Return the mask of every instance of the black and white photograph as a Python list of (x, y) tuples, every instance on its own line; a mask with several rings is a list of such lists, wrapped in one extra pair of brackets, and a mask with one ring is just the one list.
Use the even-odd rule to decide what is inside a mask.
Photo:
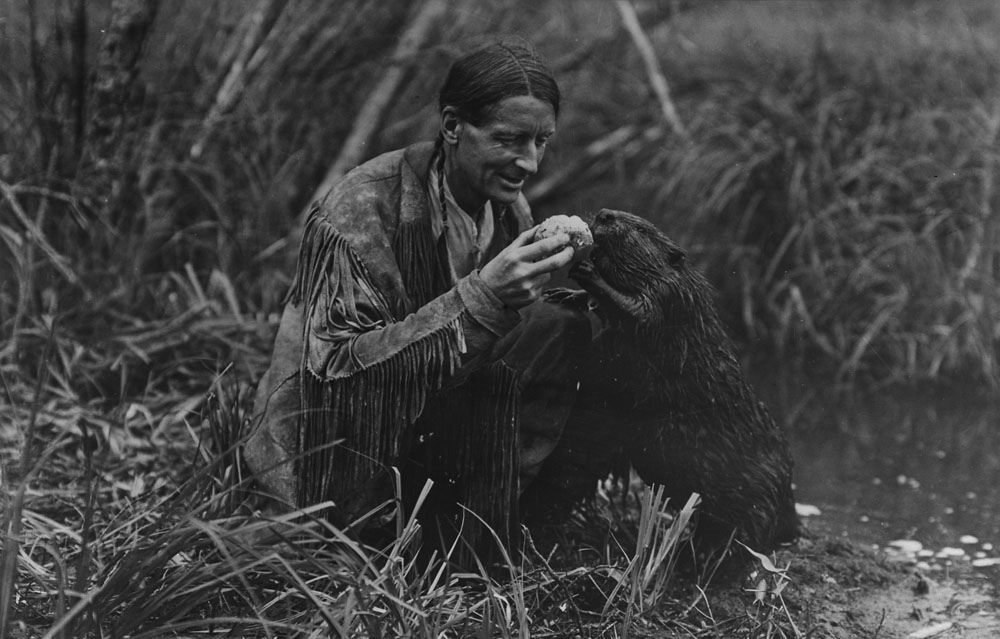
[(978, 0), (0, 0), (0, 639), (320, 638), (507, 639), (987, 639), (1000, 637), (1000, 1)]

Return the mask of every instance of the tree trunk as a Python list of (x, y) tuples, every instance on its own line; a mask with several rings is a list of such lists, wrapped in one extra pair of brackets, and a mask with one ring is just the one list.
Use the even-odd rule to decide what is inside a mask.
[(121, 216), (122, 203), (132, 197), (130, 182), (134, 182), (134, 171), (129, 168), (131, 153), (127, 142), (135, 114), (140, 114), (144, 91), (137, 81), (139, 61), (158, 8), (158, 0), (113, 0), (111, 18), (98, 54), (90, 90), (88, 110), (91, 115), (86, 132), (86, 146), (82, 160), (84, 173), (94, 172), (94, 206), (104, 211), (112, 225), (116, 226)]
[(73, 137), (74, 142), (73, 151), (73, 160), (76, 164), (82, 155), (85, 137), (86, 115), (86, 92), (87, 80), (86, 76), (87, 62), (86, 52), (87, 46), (87, 19), (86, 0), (75, 0), (72, 19), (72, 57), (73, 61), (72, 78), (72, 98), (74, 122)]

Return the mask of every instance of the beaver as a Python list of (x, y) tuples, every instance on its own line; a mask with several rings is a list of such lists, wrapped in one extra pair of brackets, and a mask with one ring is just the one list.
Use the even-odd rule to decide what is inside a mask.
[[(570, 275), (594, 301), (607, 326), (595, 340), (593, 359), (584, 374), (577, 403), (558, 447), (523, 501), (529, 511), (534, 503), (550, 510), (554, 502), (578, 501), (593, 492), (594, 482), (628, 463), (647, 484), (662, 484), (673, 505), (682, 506), (693, 491), (703, 498), (694, 537), (698, 547), (723, 548), (732, 537), (763, 553), (797, 537), (799, 529), (792, 489), (792, 462), (786, 437), (747, 382), (713, 301), (714, 291), (702, 274), (687, 264), (685, 251), (648, 221), (631, 213), (602, 209), (590, 223), (595, 245), (588, 259), (574, 267)], [(582, 292), (549, 294), (549, 301), (579, 304)]]

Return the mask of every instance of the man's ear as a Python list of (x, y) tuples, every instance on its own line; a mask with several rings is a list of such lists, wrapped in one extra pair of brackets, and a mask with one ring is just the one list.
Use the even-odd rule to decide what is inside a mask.
[(462, 121), (456, 108), (447, 105), (441, 112), (441, 134), (445, 143), (452, 145), (458, 144), (458, 132), (461, 126)]

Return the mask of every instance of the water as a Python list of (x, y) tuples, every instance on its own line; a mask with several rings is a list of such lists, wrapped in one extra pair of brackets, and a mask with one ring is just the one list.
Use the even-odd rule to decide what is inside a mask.
[(883, 547), (894, 539), (918, 540), (926, 549), (961, 548), (970, 556), (1000, 557), (1000, 401), (969, 396), (959, 391), (827, 391), (818, 386), (809, 387), (798, 379), (754, 380), (775, 418), (786, 425), (796, 463), (796, 502), (816, 506), (821, 514), (805, 519), (810, 530)]

